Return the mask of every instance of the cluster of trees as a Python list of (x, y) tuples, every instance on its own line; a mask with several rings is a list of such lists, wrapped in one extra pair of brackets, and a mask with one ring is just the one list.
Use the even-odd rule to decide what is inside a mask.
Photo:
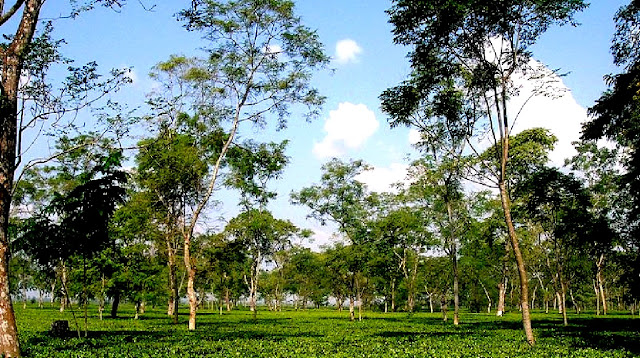
[[(27, 290), (48, 291), (64, 310), (74, 300), (84, 308), (85, 335), (88, 302), (96, 300), (102, 313), (109, 298), (114, 317), (123, 298), (135, 303), (138, 315), (146, 304), (167, 305), (167, 314), (177, 321), (180, 298), (188, 298), (190, 331), (196, 329), (196, 311), (215, 299), (217, 309), (230, 308), (243, 296), (255, 314), (260, 295), (271, 309), (280, 309), (285, 301), (293, 299), (298, 307), (336, 303), (340, 310), (347, 301), (351, 319), (355, 319), (355, 307), (410, 311), (439, 304), (445, 320), (452, 301), (454, 325), (460, 323), (459, 307), (503, 313), (508, 307), (521, 310), (527, 342), (534, 345), (530, 308), (559, 308), (567, 325), (567, 301), (578, 311), (591, 307), (606, 313), (611, 304), (636, 308), (638, 293), (638, 145), (638, 1), (633, 1), (617, 13), (617, 31), (613, 47), (615, 61), (625, 71), (609, 78), (611, 87), (590, 111), (593, 119), (585, 125), (579, 155), (566, 161), (577, 176), (548, 165), (548, 154), (557, 140), (544, 129), (534, 128), (517, 133), (511, 132), (518, 117), (510, 99), (519, 94), (515, 78), (524, 78), (535, 86), (534, 95), (547, 94), (553, 74), (533, 61), (529, 47), (552, 25), (573, 24), (573, 15), (587, 6), (582, 0), (472, 2), (397, 0), (388, 12), (397, 43), (410, 47), (411, 77), (381, 95), (382, 109), (389, 115), (391, 126), (407, 125), (420, 130), (422, 159), (411, 164), (410, 178), (388, 194), (372, 193), (356, 178), (369, 167), (362, 162), (333, 160), (325, 164), (320, 182), (291, 194), (291, 203), (308, 208), (310, 218), (334, 227), (343, 241), (318, 253), (292, 245), (293, 238), (308, 238), (311, 233), (269, 213), (268, 204), (276, 195), (267, 185), (279, 177), (287, 164), (286, 143), (260, 143), (241, 135), (246, 127), (274, 124), (285, 129), (292, 105), (305, 105), (313, 117), (324, 100), (310, 84), (311, 73), (329, 62), (315, 32), (303, 26), (287, 0), (191, 1), (191, 6), (177, 15), (188, 31), (200, 32), (207, 44), (205, 58), (174, 56), (154, 67), (152, 75), (160, 85), (148, 98), (148, 114), (136, 120), (150, 130), (136, 145), (135, 167), (124, 171), (120, 144), (130, 119), (107, 96), (129, 80), (123, 71), (113, 71), (109, 77), (99, 76), (95, 62), (76, 67), (58, 51), (63, 42), (52, 39), (52, 22), (37, 26), (44, 0), (17, 0), (9, 10), (0, 1), (0, 27), (20, 16), (15, 32), (4, 36), (0, 90), (0, 342), (0, 352), (8, 357), (20, 356), (11, 294), (27, 296)], [(23, 133), (33, 127), (51, 131), (57, 138), (54, 156), (23, 164)], [(240, 192), (240, 213), (219, 231), (206, 230), (216, 206), (215, 193), (223, 187)], [(78, 135), (72, 120), (64, 127), (65, 116), (92, 107), (104, 129)], [(71, 1), (70, 18), (98, 6), (121, 7), (123, 0)], [(62, 83), (51, 83), (46, 71), (57, 63), (67, 66), (70, 73)], [(605, 137), (617, 145), (615, 149), (600, 148), (595, 140)], [(489, 191), (470, 191), (468, 181), (485, 186)]]

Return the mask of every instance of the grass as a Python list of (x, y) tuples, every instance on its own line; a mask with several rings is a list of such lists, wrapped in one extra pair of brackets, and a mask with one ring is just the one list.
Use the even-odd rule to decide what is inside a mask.
[(54, 308), (16, 307), (22, 351), (28, 357), (285, 357), (564, 357), (640, 357), (640, 319), (621, 314), (602, 317), (584, 314), (570, 317), (570, 327), (562, 327), (560, 315), (535, 313), (533, 323), (537, 339), (537, 346), (531, 349), (524, 340), (518, 313), (512, 313), (502, 317), (486, 314), (463, 313), (461, 326), (454, 327), (450, 321), (443, 323), (439, 314), (419, 313), (411, 315), (404, 313), (365, 313), (363, 321), (349, 322), (347, 312), (339, 313), (333, 310), (321, 310), (273, 312), (261, 311), (255, 321), (247, 310), (238, 310), (221, 315), (204, 309), (198, 313), (197, 331), (189, 333), (186, 328), (187, 311), (183, 308), (179, 325), (173, 325), (161, 309), (149, 310), (138, 320), (133, 320), (133, 308), (125, 306), (121, 313), (122, 318), (99, 320), (96, 312), (90, 312), (88, 338), (51, 338), (48, 333), (51, 322), (61, 319), (69, 320), (71, 328), (76, 329), (70, 312), (61, 313)]

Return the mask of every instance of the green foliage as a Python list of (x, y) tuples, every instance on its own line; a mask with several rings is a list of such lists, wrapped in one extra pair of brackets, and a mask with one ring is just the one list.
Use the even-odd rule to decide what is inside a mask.
[[(585, 314), (574, 318), (577, 324), (568, 328), (557, 327), (557, 318), (539, 313), (534, 314), (534, 323), (539, 334), (537, 347), (531, 348), (520, 337), (520, 324), (515, 313), (498, 319), (492, 315), (463, 313), (462, 324), (458, 327), (442, 324), (439, 314), (416, 313), (409, 317), (403, 313), (386, 314), (366, 312), (362, 322), (347, 322), (336, 310), (262, 312), (257, 320), (252, 320), (249, 311), (237, 310), (220, 316), (216, 314), (201, 314), (200, 325), (208, 328), (190, 333), (168, 323), (164, 312), (150, 309), (141, 320), (122, 319), (97, 321), (96, 312), (92, 310), (90, 326), (95, 328), (86, 339), (71, 338), (63, 339), (49, 337), (46, 331), (54, 319), (68, 319), (73, 323), (70, 313), (61, 314), (54, 309), (39, 309), (30, 307), (26, 310), (16, 310), (21, 334), (21, 346), (29, 357), (170, 357), (174, 356), (187, 357), (402, 357), (428, 356), (433, 357), (511, 357), (630, 358), (640, 353), (640, 342), (637, 334), (639, 322), (627, 315), (612, 315), (605, 318)], [(125, 306), (122, 313), (126, 317), (133, 317), (132, 306)]]
[(285, 153), (286, 147), (289, 142), (285, 140), (281, 143), (263, 143), (257, 144), (250, 142), (238, 147), (233, 148), (229, 153), (227, 159), (230, 168), (230, 172), (225, 179), (225, 184), (230, 187), (239, 189), (242, 197), (240, 204), (246, 209), (253, 207), (259, 207), (264, 208), (269, 201), (277, 196), (277, 193), (267, 190), (267, 182), (273, 179), (277, 179), (281, 176), (283, 171), (289, 160)]
[(317, 220), (323, 225), (330, 221), (338, 225), (338, 230), (351, 242), (360, 242), (365, 239), (366, 227), (366, 219), (369, 215), (367, 208), (368, 193), (365, 185), (356, 178), (363, 170), (368, 170), (368, 166), (361, 161), (352, 161), (347, 163), (335, 158), (324, 164), (322, 168), (323, 172), (321, 179), (321, 183), (304, 188), (291, 194), (291, 200), (294, 204), (307, 206), (310, 210), (308, 217)]
[[(300, 18), (295, 15), (293, 2), (284, 0), (252, 0), (210, 1), (198, 0), (192, 2), (191, 7), (180, 12), (178, 16), (188, 30), (200, 32), (210, 43), (207, 67), (210, 73), (216, 73), (211, 89), (215, 92), (222, 95), (216, 104), (224, 113), (233, 113), (236, 118), (262, 125), (267, 124), (265, 113), (271, 113), (278, 118), (278, 128), (285, 128), (290, 105), (301, 104), (309, 107), (311, 116), (317, 115), (317, 107), (325, 101), (314, 88), (308, 87), (312, 70), (326, 65), (329, 60), (315, 32), (302, 25)], [(242, 107), (243, 113), (233, 112)]]

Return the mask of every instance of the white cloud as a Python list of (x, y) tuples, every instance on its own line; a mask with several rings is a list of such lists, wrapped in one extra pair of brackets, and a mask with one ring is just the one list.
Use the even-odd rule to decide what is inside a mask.
[(345, 39), (337, 42), (336, 47), (336, 53), (335, 58), (338, 64), (343, 64), (354, 63), (358, 62), (358, 55), (362, 53), (362, 48), (353, 40), (349, 39)]
[(370, 190), (376, 192), (395, 192), (393, 184), (406, 181), (407, 174), (409, 166), (401, 163), (391, 163), (389, 167), (374, 167), (373, 169), (363, 172), (356, 177), (357, 180), (367, 185)]
[(375, 133), (379, 126), (379, 122), (376, 120), (374, 112), (369, 109), (363, 104), (353, 104), (348, 102), (344, 102), (339, 104), (337, 109), (330, 111), (329, 116), (325, 122), (324, 129), (327, 134), (321, 142), (315, 144), (313, 150), (314, 155), (319, 159), (335, 157), (339, 157), (345, 154), (347, 150), (352, 150), (359, 149), (369, 137)]
[(421, 134), (420, 133), (417, 129), (413, 128), (412, 127), (409, 131), (408, 136), (408, 140), (409, 144), (414, 145), (420, 142), (421, 138)]
[(125, 65), (120, 66), (120, 70), (124, 73), (124, 77), (126, 77), (130, 79), (131, 80), (131, 84), (135, 86), (135, 85), (139, 84), (139, 77), (137, 73), (134, 69), (135, 68)]
[[(553, 165), (560, 167), (564, 166), (564, 160), (577, 154), (571, 143), (580, 139), (581, 124), (587, 120), (587, 110), (577, 103), (575, 99), (560, 77), (554, 74), (550, 70), (540, 63), (532, 60), (531, 65), (539, 71), (544, 71), (546, 76), (544, 81), (527, 79), (527, 76), (520, 75), (514, 80), (520, 87), (520, 95), (512, 99), (510, 106), (512, 113), (510, 113), (511, 118), (518, 116), (513, 130), (513, 135), (528, 128), (541, 127), (550, 130), (558, 139), (555, 148), (550, 155), (550, 159)], [(525, 105), (519, 115), (518, 112), (524, 103)], [(537, 96), (531, 97), (531, 95), (537, 93)], [(530, 96), (529, 101), (525, 103)]]

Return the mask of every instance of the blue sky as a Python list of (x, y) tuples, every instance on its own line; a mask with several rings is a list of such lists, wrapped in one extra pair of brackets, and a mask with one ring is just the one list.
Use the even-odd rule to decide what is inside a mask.
[[(251, 128), (242, 128), (244, 137), (252, 136), (261, 140), (291, 139), (288, 153), (292, 160), (282, 179), (273, 185), (281, 195), (270, 205), (276, 216), (289, 219), (301, 227), (314, 229), (317, 233), (316, 245), (325, 242), (331, 234), (331, 228), (322, 228), (316, 223), (305, 220), (305, 210), (288, 205), (289, 192), (319, 181), (320, 167), (331, 155), (364, 160), (376, 169), (362, 178), (372, 189), (383, 190), (386, 185), (403, 177), (408, 155), (417, 156), (409, 142), (410, 130), (403, 128), (390, 130), (385, 117), (380, 111), (378, 97), (382, 91), (401, 82), (410, 71), (405, 57), (408, 49), (393, 44), (390, 25), (384, 12), (392, 5), (388, 0), (300, 0), (296, 6), (304, 24), (317, 30), (328, 54), (334, 58), (330, 67), (335, 70), (317, 73), (313, 83), (327, 99), (320, 118), (309, 124), (301, 118), (290, 118), (288, 129), (277, 134), (272, 131), (256, 132)], [(186, 32), (172, 16), (190, 1), (157, 0), (152, 11), (146, 11), (134, 0), (119, 12), (99, 8), (76, 19), (56, 21), (56, 33), (68, 42), (64, 52), (79, 63), (96, 60), (103, 69), (133, 67), (134, 83), (117, 97), (132, 107), (140, 105), (154, 84), (146, 75), (153, 65), (168, 58), (172, 54), (196, 55), (202, 53), (197, 49), (207, 45), (196, 34)], [(518, 125), (519, 130), (539, 124), (549, 127), (562, 141), (552, 157), (557, 164), (570, 153), (570, 141), (577, 139), (580, 122), (585, 119), (585, 108), (591, 106), (605, 88), (602, 76), (615, 71), (609, 51), (614, 25), (612, 18), (616, 10), (628, 1), (614, 0), (598, 0), (576, 18), (582, 26), (551, 28), (532, 49), (536, 60), (567, 75), (561, 79), (570, 92), (557, 101), (545, 100), (528, 105), (527, 111)], [(224, 204), (220, 211), (227, 218), (237, 213), (236, 199), (226, 194), (219, 198)], [(58, 1), (47, 1), (44, 15), (55, 17), (63, 12)], [(153, 0), (141, 0), (146, 6), (152, 6)]]

